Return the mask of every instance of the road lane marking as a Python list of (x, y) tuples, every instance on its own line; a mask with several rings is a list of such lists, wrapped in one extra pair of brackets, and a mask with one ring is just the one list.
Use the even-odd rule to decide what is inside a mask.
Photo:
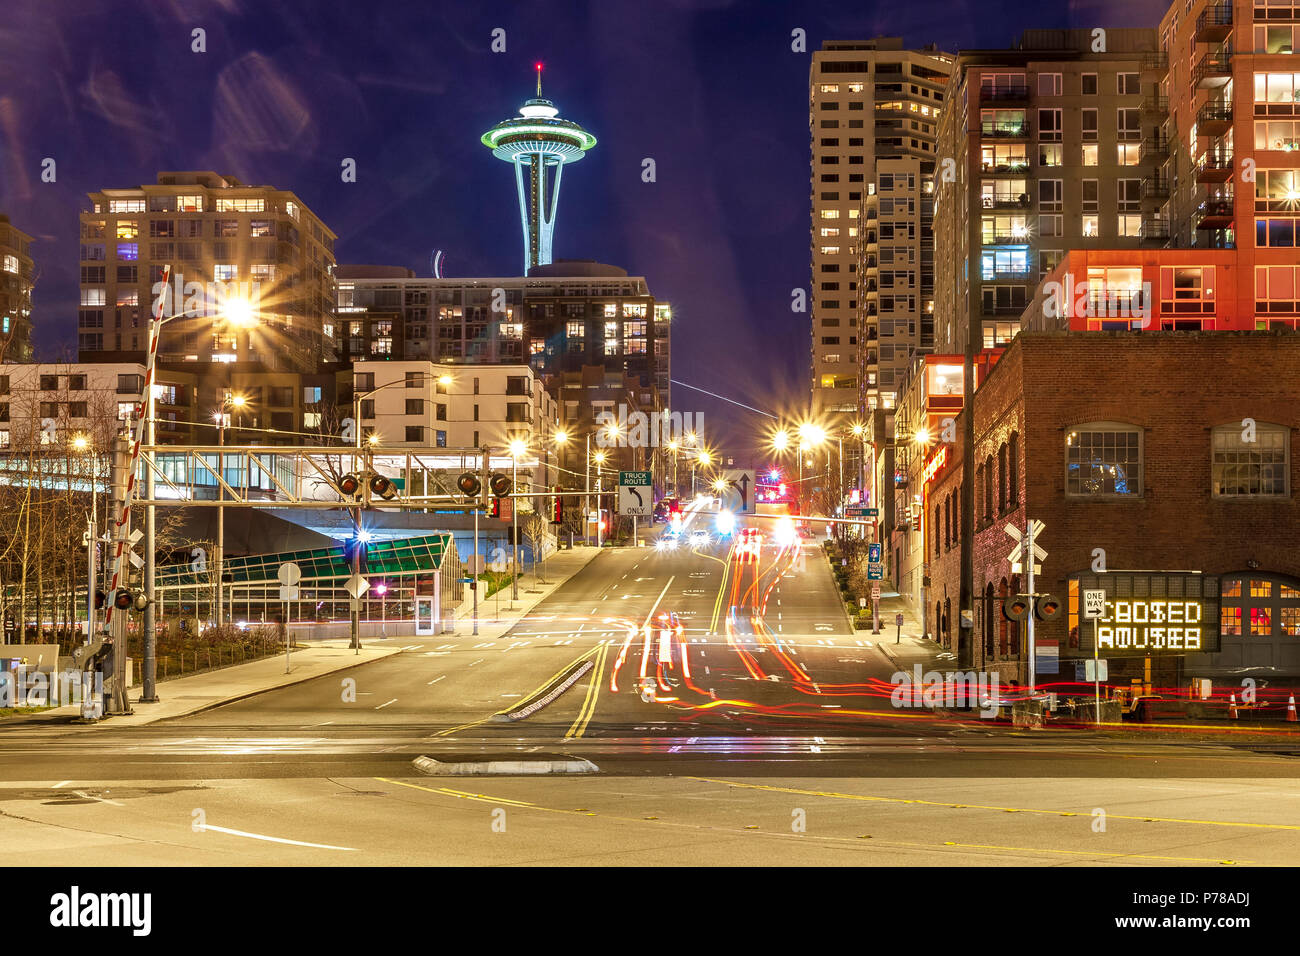
[(374, 709), (382, 709), (397, 701), (397, 698), (394, 698), (381, 705), (377, 705)]
[(277, 843), (304, 847), (353, 852), (360, 852), (357, 848), (346, 847), (305, 842), (242, 831), (209, 824), (196, 824), (197, 829), (222, 833), (230, 835)]
[(481, 658), (477, 660), (468, 665), (470, 667), (474, 666), (478, 663), (484, 662), (482, 661), (486, 659)]
[(607, 641), (601, 641), (598, 647), (590, 683), (577, 719), (565, 733), (565, 738), (582, 736), (594, 713), (598, 699), (603, 678), (604, 668), (610, 645)]
[(53, 785), (53, 789), (59, 789), (67, 785), (72, 782), (69, 780), (65, 780)]
[(430, 788), (387, 778), (376, 777), (374, 779), (396, 785), (431, 793), (456, 797), (460, 799), (467, 799), (490, 803), (511, 805), (519, 807), (535, 807), (535, 804), (523, 801), (477, 794), (455, 790), (451, 788)]
[(427, 682), (427, 686), (435, 684), (443, 679), (447, 676), (444, 674)]
[(87, 799), (119, 807), (125, 806), (122, 803), (88, 794), (81, 790), (74, 790), (73, 793), (78, 796)]

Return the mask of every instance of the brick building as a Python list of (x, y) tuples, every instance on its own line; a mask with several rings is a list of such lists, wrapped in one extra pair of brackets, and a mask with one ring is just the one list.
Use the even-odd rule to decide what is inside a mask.
[[(1046, 523), (1039, 542), (1048, 553), (1035, 589), (1061, 597), (1069, 610), (1056, 621), (1037, 624), (1036, 637), (1044, 645), (1059, 644), (1060, 673), (1039, 674), (1039, 685), (1076, 679), (1072, 660), (1093, 655), (1089, 627), (1079, 628), (1078, 575), (1089, 576), (1102, 548), (1108, 580), (1152, 595), (1171, 585), (1151, 572), (1196, 572), (1189, 587), (1204, 588), (1207, 624), (1217, 612), (1221, 649), (1213, 654), (1154, 653), (1152, 679), (1158, 686), (1185, 685), (1190, 677), (1210, 677), (1225, 687), (1249, 676), (1286, 686), (1300, 684), (1300, 555), (1294, 544), (1300, 527), (1299, 476), (1290, 445), (1300, 423), (1293, 376), (1300, 365), (1300, 337), (1282, 332), (1025, 332), (1016, 337), (976, 394), (973, 406), (975, 443), (974, 628), (959, 628), (962, 426), (945, 465), (927, 486), (930, 524), (925, 538), (932, 571), (927, 600), (935, 638), (955, 651), (961, 666), (999, 672), (1003, 682), (1027, 680), (1027, 658), (1023, 629), (1001, 616), (1001, 597), (1025, 590), (1006, 559), (1014, 544), (1003, 528), (1032, 518)], [(1106, 652), (1112, 685), (1143, 676), (1144, 655), (1118, 657)], [(1142, 583), (1124, 572), (1138, 570), (1146, 576)]]

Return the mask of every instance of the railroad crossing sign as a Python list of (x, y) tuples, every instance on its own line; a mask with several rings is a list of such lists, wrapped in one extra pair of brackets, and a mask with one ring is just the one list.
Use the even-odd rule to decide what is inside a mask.
[(756, 471), (751, 469), (731, 469), (724, 472), (724, 477), (729, 487), (738, 497), (738, 507), (734, 510), (738, 513), (751, 514), (755, 513), (754, 493), (757, 485), (756, 476)]
[[(1025, 534), (1021, 529), (1013, 524), (1009, 524), (1004, 527), (1005, 533), (1018, 543), (1006, 557), (1012, 567), (1012, 573), (1019, 573), (1023, 572), (1024, 546)], [(1033, 546), (1033, 569), (1035, 574), (1041, 573), (1041, 566), (1038, 562), (1046, 559), (1048, 553), (1036, 543)], [(1034, 518), (1031, 522), (1032, 530), (1032, 538), (1036, 538), (1043, 532), (1045, 525), (1041, 520)]]
[(647, 471), (619, 471), (619, 484), (618, 511), (625, 516), (649, 516), (653, 510), (651, 473)]
[(354, 573), (348, 580), (345, 585), (345, 589), (353, 599), (359, 600), (369, 587), (368, 581), (358, 573)]

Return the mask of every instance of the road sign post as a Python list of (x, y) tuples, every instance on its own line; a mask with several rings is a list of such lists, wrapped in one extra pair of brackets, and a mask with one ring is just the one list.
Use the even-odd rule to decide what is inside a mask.
[(897, 630), (896, 633), (896, 644), (901, 643), (901, 629), (904, 620), (904, 616), (902, 612), (897, 612), (895, 620)]
[(1105, 593), (1104, 589), (1089, 589), (1083, 591), (1084, 619), (1091, 619), (1093, 623), (1093, 638), (1094, 648), (1093, 671), (1095, 702), (1095, 722), (1100, 724), (1100, 667), (1098, 661), (1098, 634), (1099, 620), (1104, 614)]
[(299, 598), (299, 590), (298, 586), (301, 579), (301, 569), (295, 562), (285, 562), (278, 568), (277, 577), (280, 584), (279, 594), (282, 605), (283, 622), (286, 656), (286, 674), (290, 673), (290, 644), (288, 628), (290, 602)]

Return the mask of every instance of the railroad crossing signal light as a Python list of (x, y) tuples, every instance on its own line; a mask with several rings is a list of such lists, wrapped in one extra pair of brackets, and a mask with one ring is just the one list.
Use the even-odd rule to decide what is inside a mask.
[(554, 490), (556, 493), (552, 500), (552, 521), (557, 524), (563, 523), (563, 500), (560, 494), (560, 486), (556, 485)]
[(477, 475), (471, 472), (465, 472), (457, 479), (457, 486), (464, 495), (471, 498), (477, 498), (480, 494), (482, 490), (482, 484)]
[(1002, 609), (1004, 615), (1008, 620), (1020, 622), (1027, 620), (1030, 610), (1030, 602), (1027, 597), (1015, 596), (1004, 600)]
[(1059, 617), (1062, 612), (1062, 605), (1059, 599), (1052, 595), (1048, 594), (1040, 596), (1037, 600), (1035, 609), (1037, 617), (1044, 622), (1051, 621)]
[(143, 592), (133, 592), (125, 588), (119, 588), (115, 593), (113, 605), (117, 610), (134, 610), (138, 612), (144, 611), (151, 604), (151, 599)]
[(492, 517), (496, 518), (500, 517), (500, 498), (493, 498), (490, 507), (490, 513)]
[(346, 497), (355, 497), (360, 494), (362, 487), (361, 479), (357, 475), (349, 473), (345, 475), (339, 480), (338, 487), (341, 494)]
[(512, 490), (512, 481), (505, 474), (493, 474), (489, 482), (489, 486), (493, 495), (498, 498), (506, 496), (510, 494)]
[(95, 610), (102, 610), (105, 606), (107, 599), (106, 593), (102, 590), (97, 589), (95, 593), (94, 606)]
[(368, 484), (371, 493), (378, 496), (384, 500), (391, 500), (399, 495), (397, 489), (394, 483), (387, 477), (379, 474), (373, 474), (370, 478)]

